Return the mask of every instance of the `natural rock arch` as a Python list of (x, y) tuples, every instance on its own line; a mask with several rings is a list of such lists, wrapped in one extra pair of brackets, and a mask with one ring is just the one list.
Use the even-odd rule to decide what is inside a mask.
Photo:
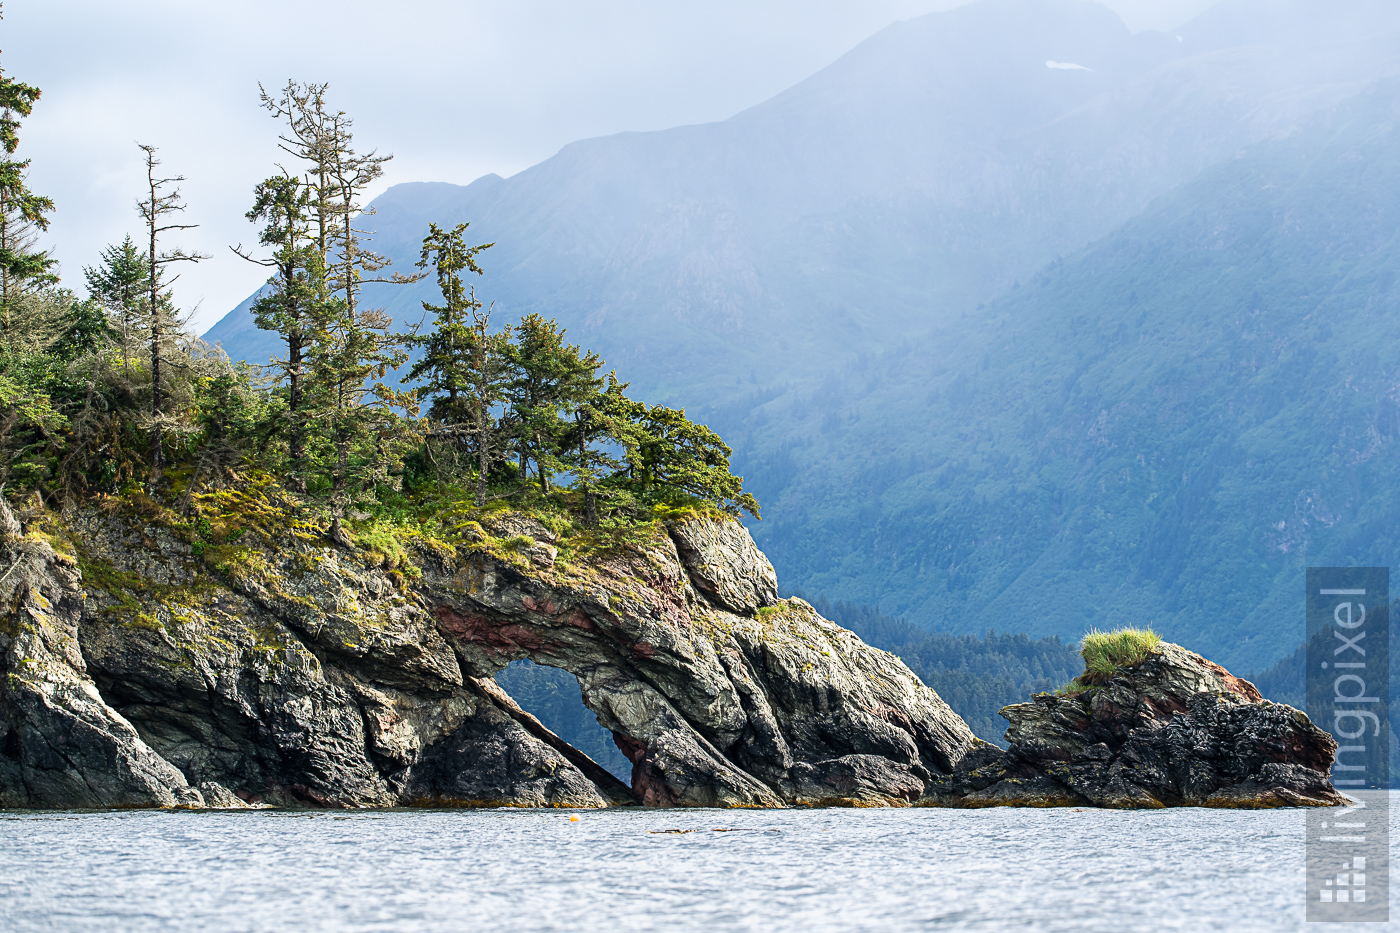
[(528, 568), (479, 551), (460, 560), (428, 560), (420, 589), (469, 675), (485, 679), (519, 657), (567, 670), (579, 678), (585, 702), (633, 763), (633, 791), (643, 804), (662, 806), (775, 806), (787, 804), (900, 805), (916, 801), (933, 775), (949, 772), (968, 750), (984, 745), (948, 707), (898, 660), (821, 617), (801, 600), (778, 601), (775, 572), (741, 524), (707, 517), (656, 529), (636, 544), (569, 565), (558, 561), (551, 534), (540, 524), (516, 516), (503, 516), (495, 534), (532, 538)]

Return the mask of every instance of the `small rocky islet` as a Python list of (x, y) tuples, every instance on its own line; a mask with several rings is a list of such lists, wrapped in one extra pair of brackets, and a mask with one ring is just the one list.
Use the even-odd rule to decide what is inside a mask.
[[(1262, 699), (1253, 686), (1184, 648), (1168, 643), (1078, 693), (1044, 694), (1005, 709), (1007, 750), (983, 741), (894, 655), (871, 647), (797, 598), (779, 599), (775, 571), (742, 524), (716, 512), (681, 512), (587, 546), (561, 537), (536, 516), (497, 508), (462, 523), (455, 543), (414, 537), (400, 556), (350, 545), (278, 517), (276, 497), (246, 490), (263, 522), (250, 543), (213, 558), (162, 522), (162, 508), (83, 506), (62, 521), (25, 523), (0, 499), (0, 808), (209, 807), (472, 807), (1093, 806), (1118, 808), (1331, 806), (1346, 802), (1328, 780), (1336, 744), (1300, 711)], [(575, 674), (586, 704), (633, 765), (629, 787), (525, 713), (492, 679), (508, 663), (525, 658)]]

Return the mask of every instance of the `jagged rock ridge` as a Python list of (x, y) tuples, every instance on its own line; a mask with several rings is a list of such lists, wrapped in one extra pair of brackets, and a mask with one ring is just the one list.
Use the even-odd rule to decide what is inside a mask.
[[(1013, 745), (1006, 755), (974, 736), (962, 720), (895, 657), (865, 644), (797, 599), (779, 600), (773, 568), (740, 524), (711, 516), (641, 527), (609, 547), (584, 552), (527, 516), (497, 512), (466, 528), (461, 545), (420, 544), (409, 565), (387, 566), (382, 557), (336, 548), (291, 527), (277, 546), (245, 550), (211, 574), (208, 561), (154, 520), (90, 509), (67, 518), (77, 555), (57, 551), (38, 533), (23, 535), (5, 507), (0, 532), (0, 667), (0, 806), (48, 807), (309, 805), (314, 806), (612, 806), (955, 805), (1079, 802), (1137, 806), (1113, 788), (1095, 796), (1084, 761), (1098, 762), (1098, 747), (1056, 729), (1075, 700), (1042, 698), (1010, 709)], [(1094, 695), (1091, 720), (1112, 725), (1108, 696), (1128, 732), (1108, 743), (1114, 762), (1164, 747), (1138, 734), (1149, 719), (1163, 736), (1208, 727), (1213, 741), (1244, 731), (1296, 740), (1267, 764), (1222, 762), (1205, 782), (1250, 806), (1322, 802), (1331, 749), (1291, 710), (1223, 699), (1204, 681), (1133, 705), (1135, 683)], [(580, 680), (584, 699), (634, 765), (630, 789), (520, 709), (491, 677), (521, 657), (568, 670)], [(1070, 788), (1038, 797), (1008, 790), (1029, 777)], [(1164, 805), (1197, 799), (1148, 790)], [(1063, 756), (1072, 777), (1041, 764)]]
[(1135, 809), (1185, 805), (1230, 808), (1343, 805), (1346, 801), (1331, 785), (1329, 774), (1337, 746), (1334, 740), (1297, 709), (1263, 700), (1253, 685), (1178, 645), (1164, 644), (1142, 663), (1120, 670), (1104, 684), (1075, 696), (1042, 694), (1001, 711), (1010, 723), (1007, 751), (993, 750), (966, 757), (952, 774), (931, 786), (930, 797), (946, 805), (1098, 806)]

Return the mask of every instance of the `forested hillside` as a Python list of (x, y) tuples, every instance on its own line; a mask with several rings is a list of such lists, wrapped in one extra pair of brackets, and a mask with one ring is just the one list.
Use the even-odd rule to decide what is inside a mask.
[[(374, 246), (408, 265), (428, 220), (471, 221), (478, 241), (496, 240), (477, 285), (505, 322), (539, 310), (627, 370), (635, 397), (686, 400), (690, 415), (716, 427), (735, 445), (734, 466), (766, 507), (753, 532), (791, 586), (958, 635), (997, 630), (1076, 641), (1088, 628), (1144, 623), (1235, 668), (1265, 667), (1301, 639), (1300, 572), (1307, 563), (1388, 562), (1395, 523), (1389, 450), (1400, 423), (1392, 395), (1395, 193), (1393, 73), (1400, 67), (1400, 10), (1394, 4), (1227, 1), (1171, 35), (1131, 34), (1105, 9), (1071, 0), (991, 0), (893, 26), (791, 91), (720, 124), (586, 141), (509, 180), (488, 176), (468, 186), (398, 185), (376, 201)], [(271, 348), (242, 308), (208, 334), (237, 357), (265, 361)], [(402, 320), (417, 320), (424, 284), (366, 292)]]
[[(1173, 34), (1131, 33), (1110, 10), (1084, 0), (981, 0), (960, 8), (893, 24), (795, 87), (724, 122), (581, 141), (509, 179), (487, 176), (467, 186), (401, 184), (374, 201), (374, 249), (410, 265), (427, 224), (470, 221), (478, 242), (496, 241), (479, 288), (508, 320), (532, 311), (554, 319), (625, 372), (648, 401), (685, 404), (726, 425), (788, 386), (817, 380), (856, 354), (899, 348), (911, 330), (959, 321), (1045, 264), (1107, 233), (1160, 195), (1252, 142), (1287, 129), (1308, 113), (1344, 98), (1400, 64), (1400, 10), (1386, 4), (1229, 1)], [(272, 348), (236, 313), (206, 334), (236, 358), (265, 361)], [(419, 319), (426, 286), (366, 291), (401, 323)]]
[(1388, 82), (1279, 141), (1264, 143), (1175, 192), (1099, 244), (1050, 267), (984, 311), (975, 331), (940, 331), (896, 353), (872, 356), (831, 374), (821, 390), (766, 406), (742, 449), (776, 448), (768, 465), (745, 464), (770, 512), (761, 535), (776, 563), (804, 586), (964, 633), (996, 628), (1073, 637), (1091, 626), (1144, 623), (1232, 667), (1263, 667), (1301, 642), (1300, 582), (1306, 565), (1388, 564), (1396, 550), (1399, 329), (1396, 271), (1400, 269), (1400, 87)]
[(1057, 691), (1085, 669), (1077, 644), (1067, 644), (1054, 636), (1035, 640), (1021, 633), (1012, 634), (954, 635), (929, 631), (906, 621), (889, 617), (864, 607), (818, 599), (813, 603), (819, 612), (855, 632), (868, 643), (898, 655), (926, 684), (932, 687), (964, 719), (979, 737), (1004, 747), (1003, 737), (1008, 723), (998, 712), (1005, 705), (1024, 702), (1034, 693)]

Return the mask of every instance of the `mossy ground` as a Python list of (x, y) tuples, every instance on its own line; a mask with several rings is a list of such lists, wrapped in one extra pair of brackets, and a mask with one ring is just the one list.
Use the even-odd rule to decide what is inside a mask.
[[(355, 546), (354, 559), (385, 572), (401, 593), (422, 573), (420, 562), (430, 554), (446, 559), (480, 552), (529, 572), (535, 540), (525, 535), (497, 535), (487, 530), (506, 514), (530, 518), (549, 530), (558, 549), (551, 572), (563, 576), (592, 575), (601, 561), (628, 553), (647, 555), (666, 540), (665, 525), (723, 513), (701, 502), (671, 501), (588, 525), (581, 494), (563, 488), (544, 494), (532, 486), (477, 507), (472, 489), (430, 482), (407, 491), (382, 487), (349, 512), (341, 524)], [(289, 555), (294, 574), (314, 573), (326, 546), (330, 517), (323, 504), (285, 489), (269, 472), (250, 470), (235, 474), (216, 487), (195, 488), (187, 470), (172, 470), (155, 495), (135, 484), (116, 494), (95, 494), (88, 505), (125, 519), (155, 549), (154, 528), (190, 547), (186, 565), (198, 586), (224, 582), (276, 582), (278, 557)], [(182, 603), (180, 586), (162, 586), (104, 560), (70, 534), (62, 516), (49, 512), (41, 524), (62, 560), (77, 560), (86, 585), (110, 595), (104, 614), (129, 624), (151, 626), (150, 605)]]
[(1109, 632), (1092, 630), (1085, 635), (1081, 643), (1081, 655), (1085, 661), (1085, 671), (1058, 691), (1059, 695), (1076, 696), (1104, 684), (1119, 670), (1139, 664), (1158, 651), (1162, 638), (1152, 629), (1125, 627)]

